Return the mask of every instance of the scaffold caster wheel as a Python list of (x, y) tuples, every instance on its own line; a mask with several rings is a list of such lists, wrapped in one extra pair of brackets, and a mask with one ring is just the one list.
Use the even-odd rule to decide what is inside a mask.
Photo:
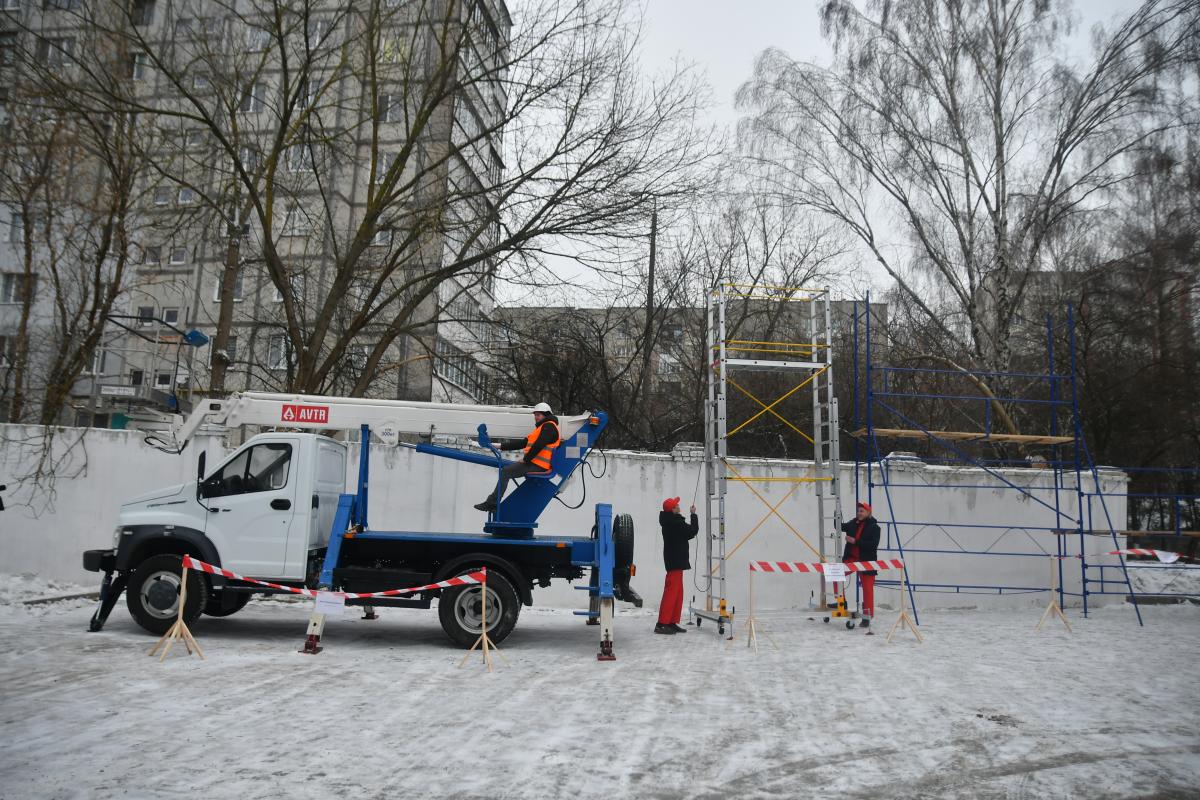
[(846, 625), (847, 629), (850, 630), (854, 629), (856, 626), (855, 622), (852, 620), (847, 620)]
[(823, 618), (823, 622), (827, 624), (830, 622), (830, 617), (827, 616)]
[(724, 626), (719, 624), (717, 629), (719, 635), (723, 635), (725, 631), (725, 630)]
[(695, 622), (697, 628), (701, 627), (702, 620), (703, 619), (698, 617), (696, 620), (696, 624)]

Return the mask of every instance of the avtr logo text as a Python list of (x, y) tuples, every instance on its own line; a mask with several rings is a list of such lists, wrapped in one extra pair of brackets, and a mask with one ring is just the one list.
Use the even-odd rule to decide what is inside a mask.
[(327, 424), (329, 420), (329, 406), (317, 406), (286, 404), (282, 408), (281, 421), (287, 422)]

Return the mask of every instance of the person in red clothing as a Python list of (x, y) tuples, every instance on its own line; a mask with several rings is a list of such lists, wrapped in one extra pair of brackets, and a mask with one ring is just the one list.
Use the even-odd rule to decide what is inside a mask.
[[(871, 514), (871, 506), (864, 502), (858, 502), (855, 519), (843, 524), (842, 529), (847, 538), (842, 558), (843, 562), (877, 560), (877, 550), (880, 538), (880, 527)], [(861, 614), (862, 618), (861, 627), (868, 628), (874, 615), (874, 586), (877, 573), (874, 569), (857, 572), (860, 588), (862, 593)]]
[(660, 514), (660, 523), (663, 539), (663, 555), (666, 574), (664, 589), (658, 619), (654, 633), (668, 635), (687, 632), (680, 624), (683, 600), (683, 572), (690, 568), (688, 541), (697, 535), (699, 528), (695, 505), (690, 506), (690, 523), (684, 519), (680, 510), (680, 497), (664, 500)]

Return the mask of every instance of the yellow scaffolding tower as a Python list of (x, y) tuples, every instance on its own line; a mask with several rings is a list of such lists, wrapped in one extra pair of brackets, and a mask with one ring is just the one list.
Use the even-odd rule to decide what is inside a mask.
[[(824, 563), (830, 548), (833, 560), (840, 558), (842, 542), (839, 479), (838, 407), (833, 382), (831, 299), (829, 289), (728, 284), (713, 289), (707, 300), (707, 400), (705, 405), (706, 549), (705, 569), (707, 580), (703, 608), (693, 602), (688, 610), (699, 626), (705, 619), (715, 622), (720, 635), (733, 620), (726, 590), (726, 561), (774, 516)], [(762, 478), (742, 475), (729, 461), (727, 440), (766, 414), (771, 414), (812, 446), (814, 467), (810, 476)], [(757, 303), (807, 304), (807, 342), (727, 339), (727, 306), (730, 300)], [(742, 484), (768, 509), (764, 517), (727, 552), (726, 539), (727, 484)], [(778, 510), (805, 482), (813, 484), (818, 508), (816, 546)], [(730, 376), (735, 372), (783, 372), (800, 376), (798, 384), (771, 402), (764, 402)], [(775, 409), (782, 402), (807, 387), (813, 399), (813, 428), (811, 436)], [(750, 417), (731, 428), (727, 416), (727, 389), (732, 387), (762, 408)], [(773, 504), (753, 486), (757, 483), (793, 483), (784, 498)], [(821, 582), (821, 608), (828, 607), (825, 584)]]

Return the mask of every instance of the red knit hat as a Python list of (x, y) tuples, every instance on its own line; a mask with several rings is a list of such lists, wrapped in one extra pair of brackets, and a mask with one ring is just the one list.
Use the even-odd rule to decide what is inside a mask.
[(663, 511), (670, 512), (679, 507), (680, 501), (680, 497), (676, 497), (674, 498), (669, 498), (663, 501), (662, 507)]
[(865, 509), (869, 513), (871, 513), (872, 509), (870, 505), (865, 502), (857, 502), (857, 507)]

